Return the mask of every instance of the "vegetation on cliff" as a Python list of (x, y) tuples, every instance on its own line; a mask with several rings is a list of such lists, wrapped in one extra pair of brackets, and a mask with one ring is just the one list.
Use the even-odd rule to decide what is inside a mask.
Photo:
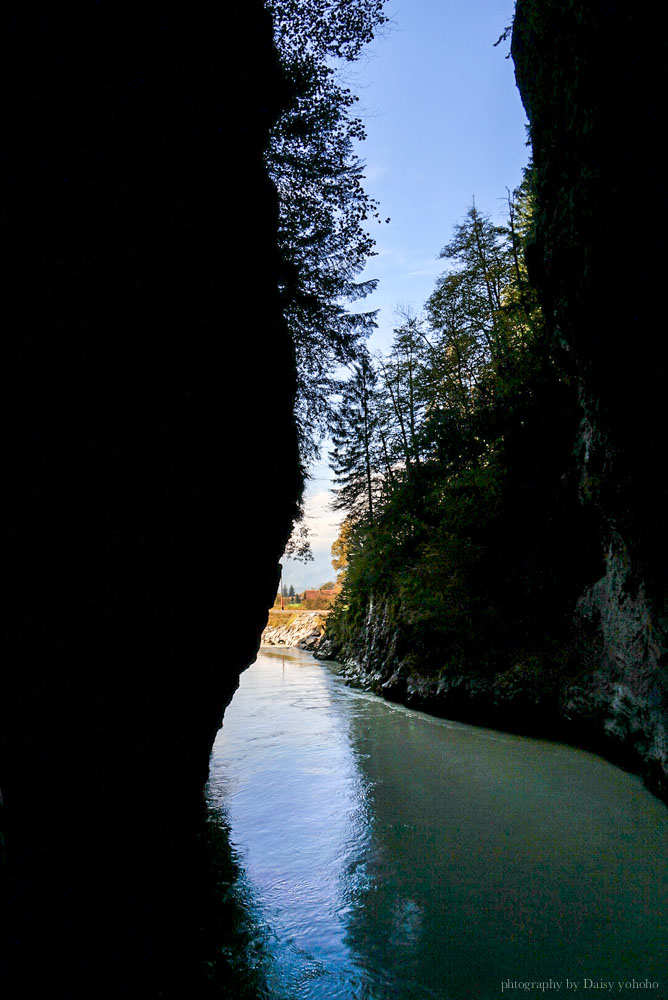
[[(664, 19), (657, 0), (642, 10), (559, 0), (518, 0), (511, 44), (518, 85), (529, 118), (534, 167), (528, 185), (510, 202), (508, 225), (494, 228), (473, 205), (443, 253), (452, 266), (439, 280), (422, 317), (404, 315), (389, 356), (376, 359), (359, 356), (333, 429), (340, 503), (351, 511), (336, 552), (345, 588), (328, 630), (330, 650), (366, 683), (401, 699), (421, 690), (437, 710), (479, 721), (557, 731), (636, 769), (665, 798), (668, 755), (666, 663), (666, 450), (660, 441), (665, 376), (655, 348), (666, 308), (660, 295), (661, 234), (665, 232), (665, 155), (656, 142), (666, 33), (646, 30)], [(639, 241), (637, 222), (650, 202), (657, 210), (652, 231)], [(619, 121), (634, 121), (633, 135), (620, 132)], [(505, 711), (512, 700), (524, 709)]]
[(388, 356), (374, 358), (362, 352), (343, 391), (334, 424), (333, 468), (338, 481), (338, 502), (350, 512), (337, 552), (344, 548), (343, 591), (327, 633), (339, 655), (359, 658), (371, 605), (381, 606), (394, 631), (396, 662), (412, 664), (420, 674), (463, 672), (497, 674), (518, 666), (553, 674), (567, 669), (573, 606), (583, 586), (590, 536), (571, 476), (571, 453), (578, 417), (574, 387), (555, 362), (548, 345), (542, 315), (526, 272), (523, 251), (533, 212), (530, 174), (509, 200), (507, 225), (496, 226), (473, 204), (440, 255), (450, 265), (438, 280), (421, 316), (403, 315)]

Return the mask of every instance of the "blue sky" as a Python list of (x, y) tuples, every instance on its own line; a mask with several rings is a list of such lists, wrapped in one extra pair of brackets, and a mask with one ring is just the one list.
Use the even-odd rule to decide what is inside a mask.
[[(358, 108), (369, 134), (359, 153), (366, 164), (366, 191), (379, 202), (382, 218), (390, 217), (391, 223), (372, 226), (377, 255), (371, 259), (363, 277), (380, 279), (376, 293), (364, 300), (363, 309), (378, 309), (378, 328), (369, 341), (372, 351), (386, 349), (391, 341), (397, 305), (405, 305), (418, 311), (432, 290), (435, 279), (445, 268), (437, 254), (449, 240), (454, 224), (463, 217), (474, 196), (480, 210), (502, 220), (507, 189), (517, 187), (528, 158), (524, 111), (515, 85), (512, 61), (505, 58), (510, 43), (493, 44), (513, 18), (513, 0), (388, 0), (389, 31), (370, 48), (367, 55), (349, 74), (350, 86), (360, 98)], [(308, 484), (306, 509), (315, 561), (305, 565), (284, 560), (284, 582), (300, 590), (333, 579), (329, 550), (342, 516), (329, 510), (331, 481), (325, 455)]]

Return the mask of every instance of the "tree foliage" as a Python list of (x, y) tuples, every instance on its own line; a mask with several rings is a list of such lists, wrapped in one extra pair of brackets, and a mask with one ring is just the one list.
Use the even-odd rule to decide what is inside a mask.
[(350, 534), (353, 527), (353, 523), (351, 519), (347, 518), (341, 524), (338, 535), (331, 547), (331, 560), (332, 566), (337, 574), (337, 582), (341, 583), (345, 575), (348, 563), (348, 554), (350, 542)]
[(356, 520), (363, 520), (372, 525), (374, 518), (375, 496), (377, 491), (376, 472), (378, 463), (377, 446), (378, 413), (375, 392), (376, 377), (369, 354), (365, 350), (352, 366), (350, 379), (341, 384), (341, 398), (330, 423), (330, 430), (333, 443), (330, 460), (338, 484), (334, 505), (335, 509), (350, 511)]
[(275, 39), (284, 70), (293, 87), (294, 99), (273, 130), (268, 157), (269, 170), (279, 193), (279, 243), (284, 262), (283, 298), (285, 315), (295, 344), (298, 382), (297, 415), (303, 463), (315, 458), (330, 417), (330, 397), (336, 387), (332, 374), (337, 366), (352, 362), (360, 343), (374, 325), (374, 312), (351, 311), (347, 306), (366, 297), (376, 284), (358, 279), (373, 250), (374, 242), (365, 225), (378, 215), (378, 207), (363, 189), (363, 166), (356, 153), (357, 144), (365, 138), (363, 122), (353, 112), (358, 99), (342, 81), (341, 65), (354, 61), (386, 21), (382, 0), (365, 0), (351, 5), (340, 0), (267, 0), (274, 20)]
[[(586, 535), (574, 486), (569, 480), (570, 452), (578, 415), (574, 390), (550, 357), (538, 304), (527, 279), (523, 250), (532, 212), (530, 177), (509, 200), (507, 225), (495, 225), (472, 204), (440, 255), (450, 266), (438, 280), (421, 316), (402, 315), (389, 354), (374, 359), (362, 382), (355, 367), (338, 409), (333, 468), (338, 483), (337, 506), (347, 508), (344, 591), (330, 632), (343, 640), (361, 628), (372, 596), (392, 605), (400, 633), (425, 670), (451, 667), (495, 670), (551, 649), (563, 635), (579, 585), (569, 566)], [(364, 482), (373, 481), (373, 517), (364, 498)], [(361, 401), (366, 396), (365, 408), (375, 416), (362, 433)]]
[(305, 562), (313, 561), (314, 557), (312, 551), (310, 541), (310, 532), (305, 520), (304, 508), (300, 508), (298, 515), (293, 524), (292, 532), (286, 546), (284, 552), (284, 556), (298, 562)]

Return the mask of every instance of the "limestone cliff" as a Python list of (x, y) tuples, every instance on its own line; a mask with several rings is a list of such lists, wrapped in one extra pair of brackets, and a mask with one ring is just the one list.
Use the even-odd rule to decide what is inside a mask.
[(538, 211), (535, 241), (528, 254), (533, 278), (539, 287), (552, 337), (578, 384), (582, 418), (575, 447), (579, 463), (581, 501), (596, 510), (606, 572), (581, 597), (577, 609), (582, 635), (582, 674), (566, 694), (563, 712), (573, 725), (598, 733), (610, 752), (634, 763), (666, 795), (666, 576), (668, 561), (665, 508), (667, 494), (663, 368), (658, 334), (665, 322), (664, 267), (666, 221), (666, 152), (658, 128), (662, 113), (662, 76), (666, 58), (666, 7), (658, 1), (636, 6), (577, 0), (518, 0), (512, 43), (518, 85), (529, 117), (537, 184)]

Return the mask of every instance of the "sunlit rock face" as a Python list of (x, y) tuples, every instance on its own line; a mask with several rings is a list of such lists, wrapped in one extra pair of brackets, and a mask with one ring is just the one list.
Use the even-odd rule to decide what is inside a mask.
[(640, 5), (603, 3), (586, 0), (518, 0), (512, 47), (518, 84), (530, 120), (538, 199), (537, 231), (528, 258), (561, 359), (578, 383), (583, 421), (574, 447), (579, 460), (581, 501), (596, 510), (606, 571), (580, 598), (578, 612), (582, 641), (582, 674), (566, 695), (562, 711), (575, 729), (606, 748), (606, 752), (641, 770), (653, 788), (666, 796), (666, 527), (665, 375), (660, 351), (665, 319), (666, 154), (661, 125), (666, 30), (665, 5), (658, 0)]
[[(14, 436), (10, 517), (12, 662), (4, 688), (2, 784), (12, 935), (10, 947), (26, 997), (37, 996), (35, 981), (46, 974), (49, 996), (197, 995), (189, 955), (201, 936), (196, 846), (210, 747), (241, 670), (253, 659), (277, 584), (277, 567), (298, 497), (300, 477), (292, 409), (295, 365), (277, 299), (276, 198), (262, 162), (268, 132), (285, 99), (263, 3), (253, 1), (204, 13), (169, 6), (148, 16), (118, 4), (82, 5), (80, 13), (22, 4), (12, 24), (12, 92), (20, 104), (19, 135), (10, 144), (11, 203), (17, 223), (14, 242), (10, 427)], [(233, 637), (219, 625), (221, 612), (236, 622)], [(280, 427), (281, 448), (265, 444)]]

